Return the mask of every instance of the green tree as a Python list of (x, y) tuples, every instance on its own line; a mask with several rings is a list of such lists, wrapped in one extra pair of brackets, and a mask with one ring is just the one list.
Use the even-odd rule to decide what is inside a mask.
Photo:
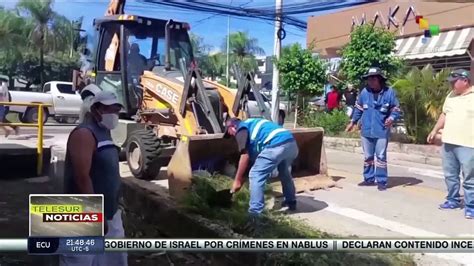
[(436, 122), (442, 111), (442, 107), (445, 99), (450, 90), (449, 85), (446, 80), (449, 74), (449, 69), (444, 69), (436, 73), (430, 64), (421, 69), (414, 67), (402, 78), (396, 80), (393, 86), (397, 91), (397, 94), (400, 101), (400, 105), (404, 115), (404, 120), (408, 133), (412, 140), (418, 143), (425, 143), (427, 136)]
[(303, 49), (299, 44), (295, 44), (283, 48), (282, 55), (280, 59), (276, 63), (281, 75), (281, 84), (282, 90), (291, 95), (310, 96), (322, 93), (323, 89), (323, 85), (326, 79), (325, 71), (326, 69), (325, 63), (320, 59), (313, 57), (311, 51), (307, 49)]
[(68, 51), (70, 58), (75, 57), (74, 52), (81, 48), (85, 45), (82, 41), (79, 30), (82, 25), (83, 17), (81, 17), (77, 20), (73, 21), (69, 20), (65, 17), (60, 15), (57, 15), (53, 18), (52, 23), (51, 30), (53, 34), (51, 40), (49, 44), (51, 47), (50, 51)]
[[(229, 68), (233, 63), (237, 63), (243, 71), (254, 71), (257, 67), (257, 63), (255, 57), (257, 55), (262, 55), (265, 53), (263, 49), (258, 46), (258, 39), (250, 37), (248, 33), (239, 31), (240, 32), (231, 33), (229, 36), (229, 46), (230, 56)], [(222, 47), (222, 51), (227, 51), (227, 35), (223, 41)]]
[(385, 73), (388, 78), (390, 78), (397, 74), (403, 65), (401, 60), (391, 54), (395, 48), (395, 34), (379, 27), (373, 27), (370, 23), (356, 27), (354, 31), (351, 34), (351, 40), (342, 50), (343, 60), (341, 70), (348, 81), (354, 84), (360, 84), (362, 76), (367, 72), (368, 68), (375, 66), (381, 68)]
[(210, 54), (211, 46), (204, 43), (204, 39), (196, 34), (191, 34), (190, 38), (193, 49), (193, 53), (195, 57), (199, 67), (202, 72), (204, 77), (208, 77), (214, 80), (219, 77), (222, 77), (225, 70), (225, 66), (224, 55), (221, 53)]
[(14, 81), (14, 77), (16, 74), (18, 66), (22, 60), (22, 53), (28, 41), (25, 29), (27, 25), (24, 18), (18, 16), (13, 12), (2, 9), (0, 9), (0, 73), (9, 77), (9, 87), (13, 87)]
[(48, 26), (48, 23), (53, 20), (56, 15), (52, 8), (53, 0), (20, 0), (17, 5), (18, 9), (22, 12), (26, 13), (34, 20), (35, 26), (32, 35), (34, 43), (36, 44), (39, 50), (39, 54), (40, 80), (40, 84), (43, 85), (44, 83), (44, 56), (46, 43), (49, 39), (49, 35), (51, 35), (51, 32)]
[(216, 54), (208, 55), (204, 56), (204, 57), (201, 63), (202, 67), (201, 68), (205, 76), (211, 78), (212, 80), (216, 80), (217, 78), (221, 78), (225, 76), (225, 72), (226, 62), (225, 54), (219, 53), (214, 53)]
[[(31, 1), (21, 0), (17, 6), (19, 13), (4, 9), (0, 7), (0, 58), (0, 73), (9, 77), (11, 89), (13, 87), (15, 78), (19, 78), (25, 81), (26, 90), (33, 84), (40, 84), (52, 80), (70, 80), (72, 69), (79, 67), (79, 55), (77, 51), (84, 45), (85, 38), (80, 36), (79, 32), (82, 22), (82, 17), (77, 21), (71, 21), (64, 17), (51, 12), (52, 1)], [(42, 43), (37, 41), (43, 39)]]
[(190, 34), (190, 39), (193, 51), (194, 56), (197, 58), (204, 56), (209, 54), (211, 47), (208, 45), (204, 43), (204, 38), (200, 36), (193, 33)]

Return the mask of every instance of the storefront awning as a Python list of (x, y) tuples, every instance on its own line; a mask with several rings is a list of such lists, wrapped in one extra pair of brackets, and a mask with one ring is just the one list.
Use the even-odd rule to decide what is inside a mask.
[(439, 35), (429, 38), (424, 44), (422, 40), (424, 36), (415, 36), (396, 40), (396, 55), (408, 60), (421, 59), (439, 57), (448, 57), (458, 55), (462, 55), (466, 53), (472, 40), (474, 37), (474, 27), (467, 28), (442, 32)]

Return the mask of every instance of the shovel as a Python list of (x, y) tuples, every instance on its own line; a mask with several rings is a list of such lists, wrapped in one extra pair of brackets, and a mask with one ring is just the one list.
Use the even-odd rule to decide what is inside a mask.
[(230, 208), (232, 205), (232, 200), (233, 194), (230, 189), (225, 189), (223, 190), (217, 191), (214, 196), (212, 202), (214, 206), (225, 208)]

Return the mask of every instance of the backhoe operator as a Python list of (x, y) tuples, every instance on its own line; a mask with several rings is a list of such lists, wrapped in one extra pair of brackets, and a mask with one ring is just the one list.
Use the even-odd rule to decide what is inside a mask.
[(147, 65), (147, 61), (146, 57), (141, 54), (140, 53), (140, 49), (138, 44), (137, 43), (133, 43), (130, 47), (130, 49), (128, 57), (128, 73), (131, 78), (134, 85), (138, 85), (138, 79), (143, 73), (145, 69), (146, 71)]

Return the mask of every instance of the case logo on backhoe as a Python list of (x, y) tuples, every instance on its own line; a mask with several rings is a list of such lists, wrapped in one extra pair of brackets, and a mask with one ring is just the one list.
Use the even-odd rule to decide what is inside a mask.
[(179, 99), (179, 95), (173, 90), (159, 83), (154, 84), (150, 82), (148, 82), (149, 87), (154, 88), (155, 91), (158, 95), (159, 96), (163, 98), (167, 101), (175, 105), (178, 105)]

